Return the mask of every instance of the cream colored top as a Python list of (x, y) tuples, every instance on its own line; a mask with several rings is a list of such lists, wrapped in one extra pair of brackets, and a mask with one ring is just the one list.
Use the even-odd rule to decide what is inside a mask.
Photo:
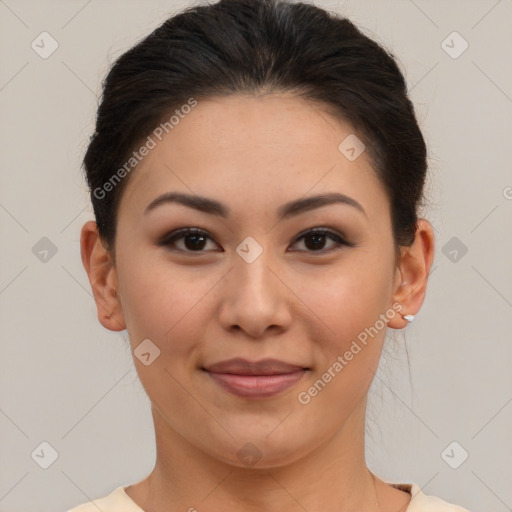
[[(127, 485), (118, 487), (111, 493), (105, 497), (88, 502), (66, 511), (70, 512), (144, 512), (125, 492)], [(468, 512), (466, 509), (432, 496), (428, 496), (423, 493), (418, 485), (414, 484), (404, 484), (390, 483), (393, 487), (407, 492), (412, 495), (411, 501), (405, 512)]]

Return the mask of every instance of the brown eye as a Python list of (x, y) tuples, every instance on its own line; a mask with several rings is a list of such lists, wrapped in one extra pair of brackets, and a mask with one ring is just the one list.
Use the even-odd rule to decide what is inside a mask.
[[(171, 233), (163, 238), (158, 245), (187, 252), (206, 252), (204, 249), (207, 245), (208, 240), (212, 240), (210, 236), (205, 232), (199, 229), (189, 228), (185, 228)], [(182, 247), (177, 247), (177, 242), (181, 241), (183, 241)]]
[[(338, 234), (334, 232), (322, 229), (314, 229), (316, 230), (311, 230), (301, 235), (297, 238), (295, 244), (304, 239), (304, 245), (306, 248), (306, 252), (320, 252), (325, 253), (330, 252), (339, 248), (342, 246), (352, 246), (354, 245), (348, 242)], [(329, 240), (335, 242), (325, 249), (326, 244)]]

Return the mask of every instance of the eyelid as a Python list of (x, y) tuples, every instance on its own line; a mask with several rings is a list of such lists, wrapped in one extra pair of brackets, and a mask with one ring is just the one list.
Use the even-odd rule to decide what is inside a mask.
[[(159, 246), (169, 246), (170, 243), (184, 238), (188, 235), (202, 235), (211, 240), (217, 245), (212, 236), (205, 230), (201, 228), (197, 227), (185, 227), (170, 232), (163, 236), (158, 243)], [(177, 250), (183, 252), (190, 254), (199, 254), (208, 252), (210, 251), (205, 251)], [(220, 253), (225, 251), (221, 250)]]
[(341, 248), (341, 246), (355, 247), (356, 244), (348, 241), (346, 236), (336, 230), (323, 226), (314, 226), (316, 227), (309, 228), (300, 233), (294, 240), (292, 245), (293, 245), (308, 235), (317, 234), (325, 235), (338, 244), (339, 245), (329, 248), (316, 251), (292, 251), (295, 252), (304, 252), (312, 254), (326, 254)]
[(332, 228), (325, 226), (316, 226), (307, 229), (303, 231), (296, 236), (295, 241), (309, 234), (314, 233), (330, 234), (335, 236), (342, 240), (342, 241), (348, 245), (349, 243), (346, 236), (342, 233)]
[[(356, 244), (348, 241), (345, 235), (333, 229), (326, 226), (315, 226), (304, 230), (295, 237), (291, 245), (294, 245), (302, 239), (309, 235), (319, 234), (329, 236), (332, 241), (336, 242), (339, 245), (328, 249), (305, 251), (291, 251), (294, 252), (304, 252), (312, 254), (325, 254), (341, 248), (340, 246), (354, 247)], [(197, 227), (186, 227), (178, 229), (166, 234), (157, 244), (161, 246), (167, 246), (172, 242), (182, 239), (188, 235), (198, 234), (204, 236), (219, 246), (207, 230)], [(185, 250), (178, 249), (179, 252), (183, 252), (189, 254), (198, 254), (212, 252), (201, 250), (199, 251)], [(225, 252), (222, 248), (220, 251), (215, 252)]]

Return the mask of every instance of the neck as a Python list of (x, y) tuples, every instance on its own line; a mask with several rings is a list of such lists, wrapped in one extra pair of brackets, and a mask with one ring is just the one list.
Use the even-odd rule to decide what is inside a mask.
[(340, 430), (317, 446), (306, 456), (290, 464), (277, 467), (263, 468), (254, 467), (248, 468), (229, 465), (200, 451), (188, 442), (168, 425), (155, 408), (152, 409), (155, 426), (157, 450), (157, 459), (153, 472), (142, 482), (129, 488), (127, 494), (147, 512), (157, 512), (172, 507), (176, 510), (204, 510), (252, 512), (264, 510), (270, 512), (317, 510), (325, 512), (352, 512), (357, 509), (372, 512), (380, 510), (379, 501), (389, 499), (391, 489), (382, 482), (378, 482), (366, 466), (364, 454), (364, 441), (365, 403), (361, 403)]

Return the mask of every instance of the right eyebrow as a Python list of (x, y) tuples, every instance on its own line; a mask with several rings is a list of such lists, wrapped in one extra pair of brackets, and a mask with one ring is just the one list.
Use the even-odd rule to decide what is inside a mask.
[(158, 197), (154, 200), (145, 208), (144, 213), (145, 214), (161, 205), (171, 203), (176, 203), (210, 214), (219, 216), (225, 218), (229, 216), (231, 211), (228, 207), (216, 200), (206, 197), (175, 192), (169, 192)]

